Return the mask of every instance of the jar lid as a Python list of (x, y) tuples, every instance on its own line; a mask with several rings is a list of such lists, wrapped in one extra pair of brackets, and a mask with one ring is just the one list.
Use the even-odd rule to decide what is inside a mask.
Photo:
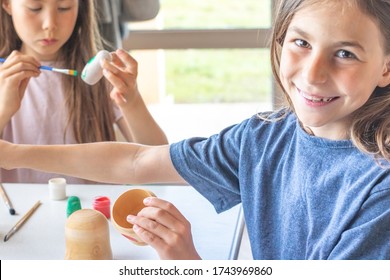
[(108, 197), (104, 196), (96, 196), (93, 202), (94, 207), (95, 206), (110, 206), (110, 199)]
[(71, 196), (68, 198), (67, 207), (67, 217), (68, 217), (74, 212), (81, 209), (81, 205), (80, 200), (77, 196)]

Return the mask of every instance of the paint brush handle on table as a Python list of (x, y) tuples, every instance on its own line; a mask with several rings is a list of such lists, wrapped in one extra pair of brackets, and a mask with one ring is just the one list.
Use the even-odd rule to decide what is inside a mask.
[(4, 202), (9, 210), (9, 211), (11, 215), (15, 215), (16, 212), (15, 211), (12, 205), (10, 200), (7, 195), (4, 188), (3, 187), (3, 186), (0, 182), (0, 194), (2, 197), (4, 201)]
[[(48, 66), (41, 65), (39, 68), (42, 70), (46, 70), (50, 71), (64, 74), (72, 76), (77, 76), (78, 74), (77, 70), (67, 69), (61, 69)], [(4, 61), (7, 59), (3, 58), (0, 58), (0, 63), (6, 62)]]
[(40, 206), (41, 202), (39, 201), (37, 201), (31, 209), (17, 222), (5, 236), (4, 238), (4, 242), (8, 241), (13, 234), (17, 232), (28, 219), (29, 219), (36, 209)]

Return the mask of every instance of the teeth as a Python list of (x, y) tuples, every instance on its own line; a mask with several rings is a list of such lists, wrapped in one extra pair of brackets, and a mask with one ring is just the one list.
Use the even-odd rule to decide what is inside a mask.
[(328, 98), (316, 98), (312, 96), (309, 96), (302, 92), (303, 97), (313, 102), (329, 102), (333, 99), (332, 97)]
[(334, 98), (324, 98), (320, 99), (314, 98), (308, 98), (313, 102), (329, 102)]

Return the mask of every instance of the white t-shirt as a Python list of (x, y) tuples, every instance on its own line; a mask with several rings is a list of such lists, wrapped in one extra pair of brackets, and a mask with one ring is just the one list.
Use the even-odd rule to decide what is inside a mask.
[[(65, 144), (75, 144), (76, 142), (71, 126), (68, 127), (64, 139), (64, 132), (67, 120), (67, 111), (62, 84), (61, 74), (49, 71), (42, 71), (39, 77), (30, 79), (22, 101), (21, 107), (6, 126), (3, 131), (3, 139), (13, 143), (42, 145)], [(87, 181), (81, 179), (55, 174), (45, 173), (27, 169), (4, 170), (0, 169), (0, 176), (1, 182), (26, 183), (46, 183), (50, 178), (57, 177), (62, 177), (66, 178), (68, 183), (79, 184), (87, 183)], [(114, 105), (115, 122), (121, 118), (121, 111)], [(46, 61), (45, 65), (49, 64)]]

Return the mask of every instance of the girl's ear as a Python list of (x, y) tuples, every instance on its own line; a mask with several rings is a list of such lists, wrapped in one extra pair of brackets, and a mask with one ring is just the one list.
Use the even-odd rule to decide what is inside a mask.
[(389, 85), (390, 83), (390, 56), (388, 56), (387, 59), (386, 66), (385, 64), (381, 79), (379, 80), (378, 85), (380, 87), (385, 87)]
[(4, 0), (2, 4), (2, 7), (9, 15), (13, 15), (12, 14), (11, 4), (9, 0)]

